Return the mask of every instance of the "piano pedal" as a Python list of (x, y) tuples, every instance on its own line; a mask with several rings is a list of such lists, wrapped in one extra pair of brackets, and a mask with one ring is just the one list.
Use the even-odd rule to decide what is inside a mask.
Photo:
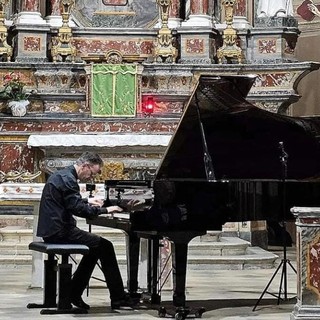
[(178, 307), (175, 309), (170, 309), (168, 310), (164, 307), (160, 307), (158, 311), (158, 316), (161, 318), (173, 318), (177, 320), (191, 319), (196, 318), (201, 318), (203, 313), (205, 312), (205, 308), (201, 307), (196, 309), (191, 309), (187, 307)]

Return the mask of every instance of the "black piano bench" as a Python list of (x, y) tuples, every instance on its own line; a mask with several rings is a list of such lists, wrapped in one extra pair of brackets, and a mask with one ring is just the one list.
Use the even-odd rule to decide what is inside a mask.
[[(29, 249), (47, 254), (48, 258), (44, 262), (44, 279), (43, 304), (28, 303), (27, 308), (45, 308), (40, 311), (41, 314), (64, 314), (87, 313), (87, 310), (76, 308), (72, 308), (71, 299), (71, 290), (72, 264), (69, 264), (69, 258), (71, 254), (80, 254), (84, 255), (89, 253), (89, 249), (87, 246), (78, 244), (59, 244), (40, 242), (33, 242), (29, 244)], [(54, 257), (59, 254), (61, 257), (61, 261), (58, 265), (58, 260)], [(58, 294), (58, 302), (55, 300)], [(57, 284), (57, 277), (58, 279), (58, 287)]]

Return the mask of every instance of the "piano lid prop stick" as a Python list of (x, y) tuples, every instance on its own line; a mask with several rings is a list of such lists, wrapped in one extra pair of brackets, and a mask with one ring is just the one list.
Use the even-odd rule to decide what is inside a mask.
[(216, 181), (213, 166), (212, 159), (209, 153), (205, 134), (203, 124), (201, 120), (201, 117), (199, 108), (199, 104), (198, 100), (197, 93), (195, 93), (196, 106), (197, 112), (200, 128), (202, 140), (203, 150), (204, 166), (206, 174), (207, 180), (210, 181)]

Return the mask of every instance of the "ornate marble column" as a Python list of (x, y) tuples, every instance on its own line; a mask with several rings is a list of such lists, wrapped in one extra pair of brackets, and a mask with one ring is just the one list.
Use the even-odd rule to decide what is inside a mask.
[(204, 26), (211, 27), (213, 26), (213, 22), (212, 18), (209, 14), (209, 0), (190, 0), (190, 14), (187, 21), (183, 22), (182, 25), (189, 26)]
[(62, 25), (62, 19), (60, 7), (60, 0), (49, 0), (49, 10), (48, 10), (50, 13), (45, 19), (50, 26), (55, 27), (61, 27)]
[(21, 2), (21, 6), (17, 17), (15, 21), (13, 22), (16, 24), (28, 24), (37, 25), (46, 24), (46, 23), (41, 16), (40, 11), (39, 13), (40, 5), (40, 0), (22, 0)]
[(182, 20), (180, 16), (181, 0), (171, 0), (171, 4), (170, 8), (169, 13), (168, 27), (171, 29), (176, 28), (181, 26), (181, 22)]
[(188, 8), (190, 13), (186, 20), (181, 23), (181, 27), (177, 31), (180, 37), (181, 47), (179, 63), (192, 63), (209, 64), (214, 63), (214, 57), (216, 53), (216, 43), (217, 33), (215, 29), (213, 29), (213, 19), (209, 12), (209, 0), (190, 0), (190, 8)]
[(233, 22), (234, 27), (237, 29), (251, 29), (252, 27), (249, 23), (248, 19), (247, 18), (248, 12), (247, 7), (248, 9), (248, 0), (237, 0), (235, 7), (234, 17)]
[(297, 234), (297, 302), (290, 317), (291, 320), (311, 320), (320, 319), (320, 237), (320, 207), (295, 207), (290, 210), (296, 216)]

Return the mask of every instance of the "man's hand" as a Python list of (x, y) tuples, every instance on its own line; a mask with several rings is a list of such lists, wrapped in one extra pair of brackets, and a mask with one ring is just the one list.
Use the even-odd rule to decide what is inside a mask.
[(88, 198), (88, 203), (93, 206), (101, 207), (103, 205), (104, 201), (103, 199), (95, 198)]
[(133, 199), (131, 200), (126, 204), (126, 208), (128, 211), (132, 211), (141, 209), (145, 204), (145, 201), (142, 199)]
[(122, 208), (116, 205), (114, 206), (108, 206), (107, 208), (107, 212), (110, 213), (122, 212), (123, 210)]

